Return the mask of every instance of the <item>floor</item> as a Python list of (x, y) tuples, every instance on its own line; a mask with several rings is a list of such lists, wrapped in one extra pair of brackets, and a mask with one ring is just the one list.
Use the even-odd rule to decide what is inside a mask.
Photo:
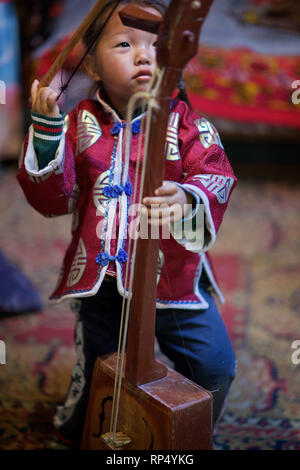
[[(215, 449), (300, 449), (300, 365), (292, 343), (300, 338), (300, 259), (300, 184), (295, 182), (278, 182), (241, 179), (233, 195), (216, 243), (211, 252), (226, 302), (220, 309), (229, 331), (238, 359), (238, 371), (229, 396), (225, 412), (218, 425), (215, 440)], [(70, 216), (54, 219), (45, 219), (29, 207), (15, 179), (16, 167), (11, 167), (2, 172), (0, 183), (0, 248), (36, 285), (44, 303), (44, 311), (11, 318), (3, 318), (0, 322), (0, 339), (6, 342), (6, 364), (0, 366), (0, 449), (58, 449), (62, 447), (53, 439), (52, 416), (56, 404), (64, 398), (69, 382), (69, 374), (75, 359), (73, 347), (73, 331), (74, 319), (67, 303), (50, 304), (48, 297), (56, 282), (62, 257), (69, 238)]]

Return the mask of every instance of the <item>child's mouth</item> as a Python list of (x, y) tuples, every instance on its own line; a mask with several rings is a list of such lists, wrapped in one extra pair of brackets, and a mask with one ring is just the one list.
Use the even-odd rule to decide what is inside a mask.
[(151, 71), (147, 70), (141, 70), (132, 78), (140, 81), (148, 81), (150, 80), (152, 75)]
[(146, 75), (141, 75), (135, 78), (137, 79), (135, 80), (140, 81), (149, 81), (151, 77), (152, 76)]

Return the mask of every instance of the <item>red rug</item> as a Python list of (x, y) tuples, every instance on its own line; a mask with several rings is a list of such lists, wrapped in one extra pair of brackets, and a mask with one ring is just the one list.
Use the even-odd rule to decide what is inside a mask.
[(199, 48), (199, 53), (188, 65), (185, 75), (189, 96), (194, 108), (205, 115), (225, 118), (240, 122), (261, 123), (292, 128), (300, 128), (300, 83), (299, 79), (300, 61), (300, 56), (289, 57), (261, 54), (242, 48), (228, 49), (205, 46)]

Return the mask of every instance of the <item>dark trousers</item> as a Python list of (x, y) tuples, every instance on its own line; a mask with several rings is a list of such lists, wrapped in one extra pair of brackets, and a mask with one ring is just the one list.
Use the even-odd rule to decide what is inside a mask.
[[(221, 316), (216, 306), (213, 296), (200, 283), (200, 292), (208, 303), (209, 307), (203, 310), (174, 309), (158, 309), (156, 317), (156, 336), (161, 350), (174, 364), (174, 369), (209, 391), (213, 393), (213, 420), (215, 424), (220, 415), (232, 381), (235, 375), (236, 360), (227, 331)], [(58, 407), (54, 419), (54, 423), (61, 435), (75, 442), (80, 442), (83, 429), (93, 371), (94, 363), (98, 356), (107, 354), (117, 350), (122, 300), (117, 290), (116, 283), (111, 281), (104, 281), (97, 295), (74, 301), (77, 306), (77, 320), (75, 332), (75, 345), (78, 359), (72, 373), (70, 388), (64, 405)]]

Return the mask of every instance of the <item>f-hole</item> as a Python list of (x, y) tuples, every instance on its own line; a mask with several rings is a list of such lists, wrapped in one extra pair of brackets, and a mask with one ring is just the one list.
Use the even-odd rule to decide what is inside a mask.
[(105, 412), (105, 407), (108, 401), (112, 401), (114, 397), (110, 396), (106, 396), (102, 401), (102, 409), (100, 414), (99, 415), (99, 432), (98, 434), (94, 433), (92, 435), (93, 437), (98, 438), (103, 434), (103, 425), (106, 417)]

